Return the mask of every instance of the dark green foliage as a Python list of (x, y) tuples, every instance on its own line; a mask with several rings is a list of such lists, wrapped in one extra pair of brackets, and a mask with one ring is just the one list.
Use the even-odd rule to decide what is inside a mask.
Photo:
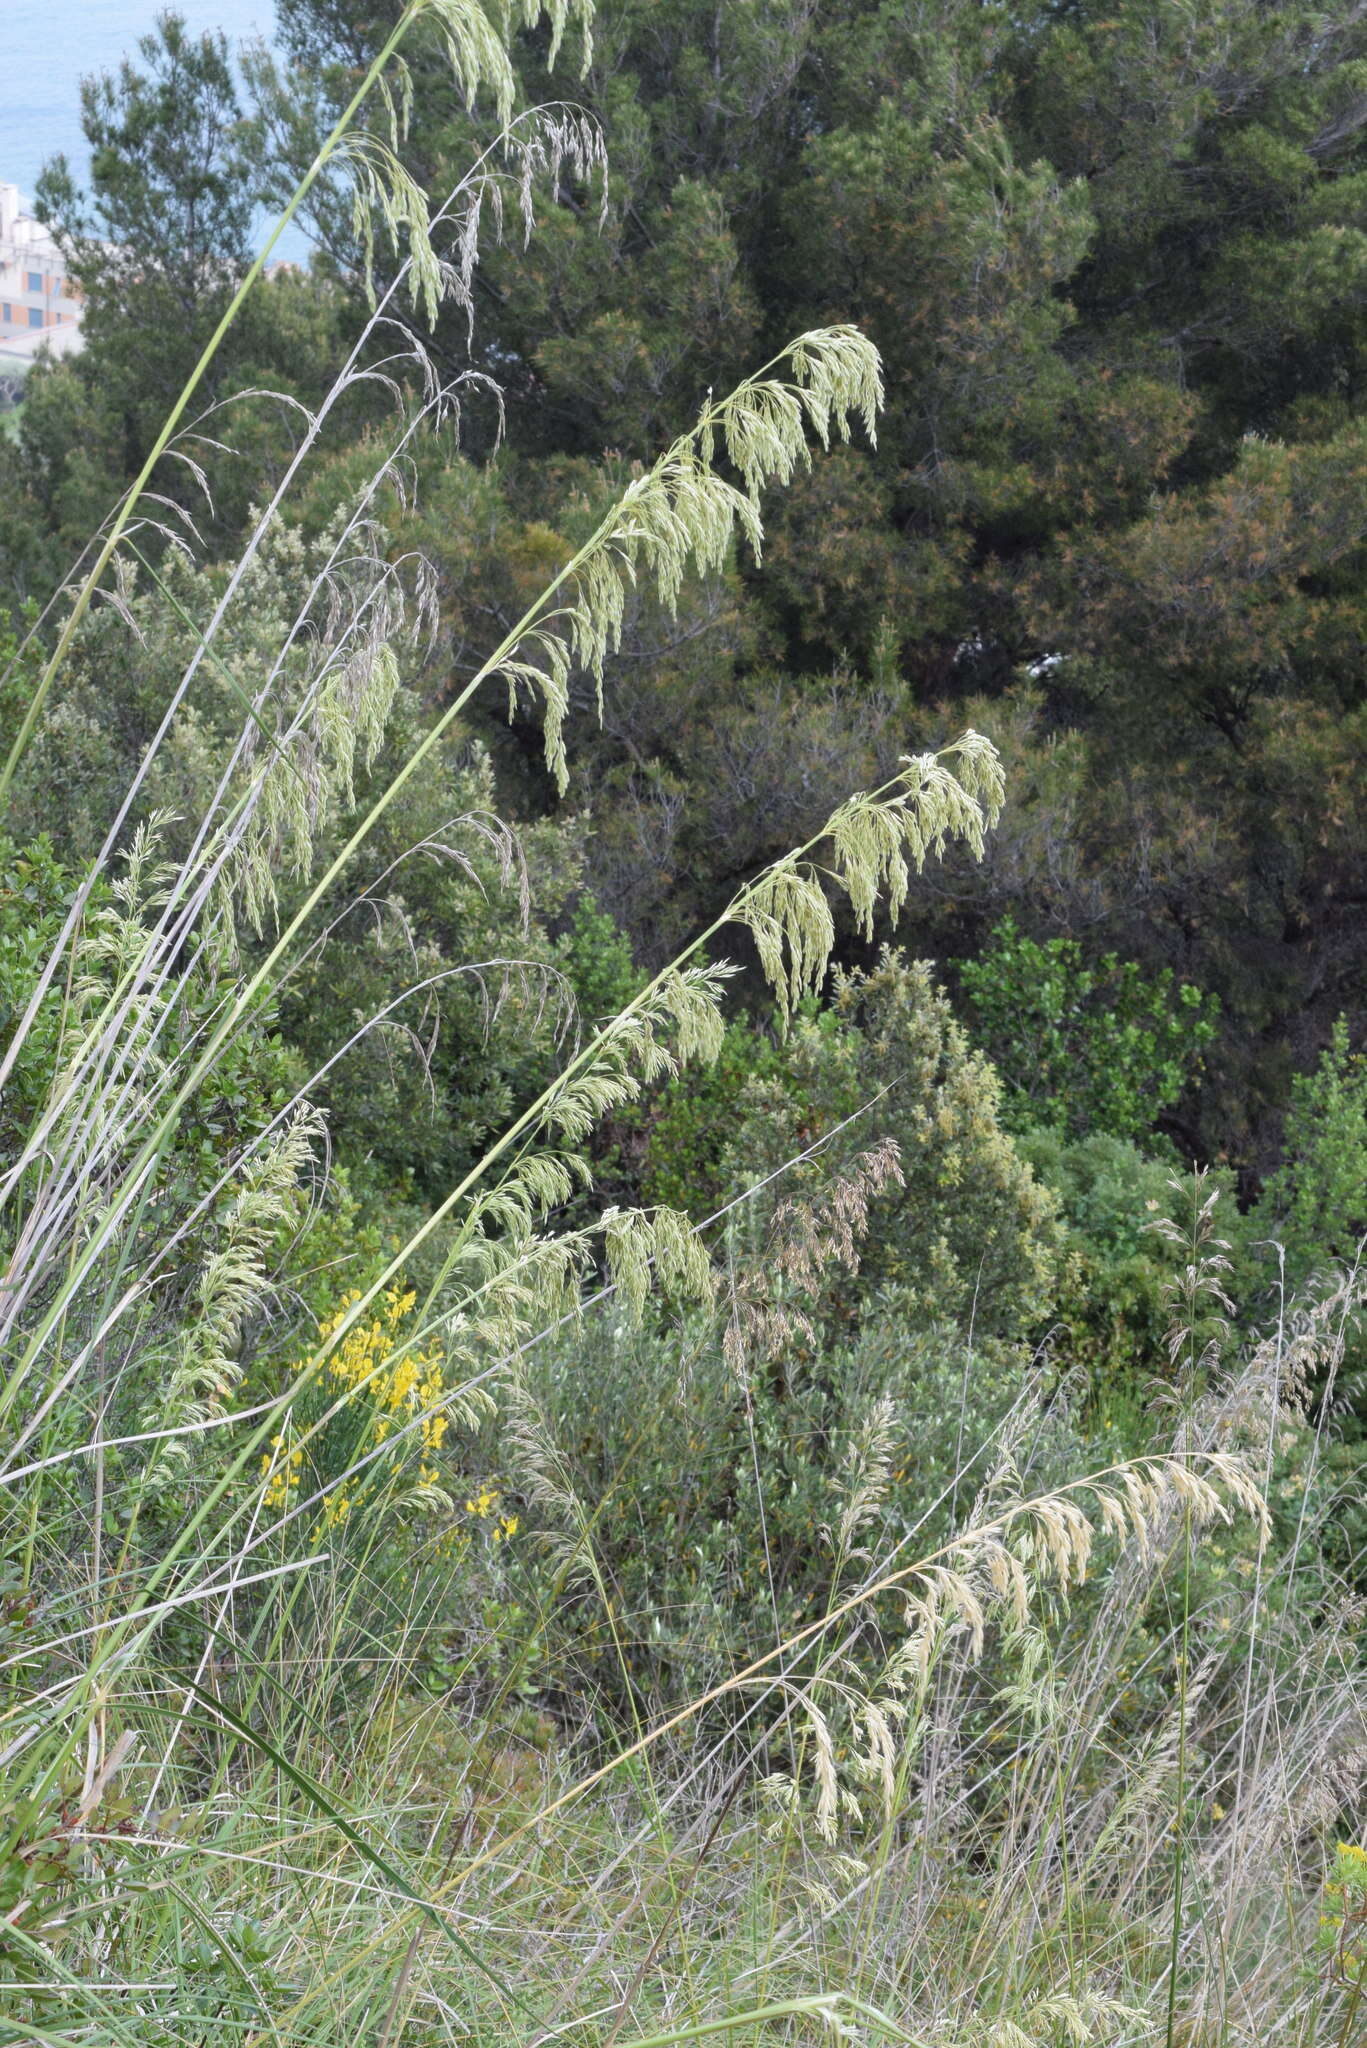
[[(91, 151), (91, 195), (79, 192), (65, 158), (55, 159), (38, 182), (37, 209), (56, 234), (86, 304), (82, 330), (100, 375), (92, 379), (88, 361), (78, 359), (58, 375), (88, 392), (113, 477), (139, 463), (247, 268), (259, 182), (255, 169), (259, 136), (242, 114), (226, 40), (221, 34), (189, 35), (182, 17), (167, 12), (137, 46), (142, 69), (125, 60), (117, 77), (100, 73), (82, 87), (83, 128)], [(224, 365), (218, 365), (205, 395), (216, 395)]]
[(1099, 1413), (1142, 1401), (1147, 1383), (1167, 1373), (1165, 1341), (1170, 1318), (1168, 1294), (1177, 1261), (1173, 1248), (1154, 1228), (1173, 1208), (1177, 1190), (1171, 1163), (1147, 1156), (1129, 1139), (1103, 1131), (1071, 1140), (1057, 1130), (1034, 1130), (1018, 1139), (1020, 1152), (1058, 1202), (1066, 1232), (1067, 1256), (1060, 1261), (1058, 1285), (1048, 1316), (1049, 1350), (1061, 1368), (1081, 1368)]
[[(1105, 1088), (1094, 1060), (1069, 1127), (1144, 1135), (1160, 1112), (1186, 1152), (1234, 1158), (1247, 1194), (1274, 1164), (1290, 1078), (1342, 1010), (1357, 1031), (1367, 978), (1350, 821), (1367, 801), (1360, 662), (1365, 450), (1355, 300), (1367, 131), (1357, 117), (1367, 32), (1356, 17), (1325, 25), (1307, 0), (1271, 16), (1218, 0), (1192, 29), (1180, 9), (882, 5), (608, 0), (584, 78), (575, 35), (550, 75), (544, 32), (516, 41), (524, 104), (568, 97), (601, 120), (612, 168), (607, 184), (537, 191), (538, 232), (485, 248), (473, 338), (451, 308), (432, 345), (444, 375), (473, 362), (495, 374), (509, 397), (510, 454), (490, 464), (494, 410), (471, 401), (461, 462), (434, 436), (412, 445), (419, 512), (387, 505), (396, 547), (420, 547), (440, 579), (443, 629), (422, 687), (440, 697), (585, 533), (608, 492), (718, 385), (806, 321), (856, 319), (882, 348), (890, 389), (877, 449), (846, 449), (798, 479), (773, 519), (762, 583), (740, 561), (710, 588), (686, 587), (677, 622), (636, 604), (606, 679), (606, 735), (577, 749), (575, 803), (593, 811), (586, 874), (639, 960), (659, 965), (761, 863), (816, 828), (846, 788), (878, 782), (907, 744), (934, 744), (970, 716), (1007, 748), (1013, 774), (1005, 833), (981, 873), (918, 891), (900, 937), (910, 950), (970, 962), (1005, 916), (1159, 982), (1220, 998), (1187, 1017), (1212, 1054), (1196, 1072), (1148, 1017)], [(12, 591), (43, 591), (107, 505), (152, 416), (245, 259), (251, 196), (302, 159), (399, 10), (352, 0), (287, 0), (280, 20), (290, 71), (248, 66), (254, 103), (244, 112), (220, 45), (164, 23), (138, 63), (87, 94), (96, 173), (88, 220), (55, 176), (48, 197), (90, 278), (87, 354), (30, 378), (20, 455), (0, 451), (0, 570)], [(321, 270), (264, 289), (214, 370), (210, 396), (262, 381), (315, 397), (352, 316)], [(488, 113), (455, 105), (421, 26), (409, 52), (414, 97), (406, 160), (435, 192), (489, 139)], [(214, 460), (210, 545), (227, 544), (247, 514), (246, 477), (280, 466), (284, 417), (254, 404), (225, 416), (238, 457)], [(344, 405), (299, 517), (311, 528), (371, 472), (362, 393)], [(501, 803), (525, 812), (548, 800), (537, 744), (520, 716), (494, 745)], [(331, 277), (354, 276), (360, 253), (335, 192), (322, 191), (315, 218)], [(156, 294), (171, 300), (211, 271), (168, 350)], [(1058, 1068), (1030, 1083), (1034, 1115), (1058, 1115)], [(588, 724), (592, 693), (575, 688), (570, 718)], [(174, 467), (158, 482), (183, 498), (188, 476)]]
[[(1273, 1162), (1290, 1074), (1343, 1008), (1356, 1029), (1367, 978), (1350, 821), (1366, 801), (1360, 664), (1364, 456), (1358, 292), (1367, 131), (1360, 119), (1367, 27), (1354, 13), (1330, 21), (1308, 0), (1271, 13), (1219, 0), (1193, 25), (1180, 6), (986, 8), (947, 0), (921, 11), (864, 0), (824, 5), (611, 0), (599, 12), (587, 76), (572, 38), (553, 77), (543, 37), (523, 38), (518, 56), (526, 104), (564, 95), (602, 120), (612, 167), (601, 226), (598, 189), (547, 194), (530, 248), (491, 252), (473, 347), (510, 388), (514, 444), (536, 465), (642, 457), (671, 422), (779, 336), (818, 318), (856, 319), (883, 350), (890, 392), (877, 446), (818, 464), (775, 512), (764, 582), (689, 596), (677, 635), (644, 628), (609, 683), (609, 740), (583, 772), (600, 830), (589, 857), (598, 894), (653, 960), (766, 853), (768, 830), (818, 824), (829, 778), (872, 782), (913, 731), (930, 744), (972, 714), (989, 733), (1022, 735), (1002, 857), (944, 901), (931, 889), (911, 905), (905, 943), (946, 961), (971, 955), (1002, 914), (1050, 919), (1062, 935), (1220, 996), (1217, 1049), (1181, 1107), (1183, 1149), (1237, 1157), (1249, 1188)], [(332, 105), (395, 11), (349, 0), (290, 0), (281, 13), (301, 104)], [(438, 92), (436, 66), (416, 63), (411, 163), (438, 184), (484, 127)], [(495, 555), (523, 544), (512, 507), (499, 513)], [(438, 346), (453, 362), (464, 345), (453, 319)], [(1147, 1129), (1123, 1100), (1118, 1130)], [(1062, 809), (1057, 755), (1073, 767)]]
[[(1360, 1273), (1367, 1254), (1367, 1058), (1351, 1044), (1346, 1019), (1340, 1018), (1313, 1071), (1293, 1077), (1283, 1159), (1248, 1218), (1249, 1261), (1267, 1294), (1280, 1302), (1284, 1290), (1330, 1290), (1347, 1275)], [(1347, 1440), (1336, 1449), (1337, 1462), (1346, 1475), (1343, 1556), (1359, 1552), (1362, 1515), (1357, 1506), (1367, 1427), (1367, 1351), (1360, 1308), (1343, 1322), (1344, 1358), (1332, 1377), (1320, 1376), (1315, 1392), (1328, 1395), (1333, 1429)]]
[(641, 1178), (644, 1199), (677, 1208), (699, 1221), (721, 1208), (736, 1191), (728, 1175), (736, 1124), (748, 1082), (776, 1078), (785, 1072), (785, 1049), (746, 1021), (729, 1023), (717, 1061), (703, 1073), (681, 1075), (666, 1085), (647, 1117), (648, 1137)]
[(733, 1022), (714, 1068), (670, 1082), (648, 1113), (641, 1181), (644, 1198), (682, 1208), (698, 1221), (771, 1177), (772, 1183), (742, 1205), (737, 1226), (750, 1238), (780, 1204), (843, 1171), (883, 1140), (894, 1141), (901, 1181), (875, 1198), (861, 1242), (858, 1276), (832, 1272), (829, 1305), (841, 1327), (862, 1313), (862, 1301), (882, 1283), (895, 1284), (904, 1315), (1011, 1333), (1030, 1327), (1048, 1300), (1064, 1241), (1055, 1199), (1001, 1123), (998, 1077), (958, 1024), (929, 966), (889, 951), (871, 972), (838, 975), (829, 1004), (804, 1003), (786, 1036)]
[(590, 892), (581, 895), (568, 924), (556, 943), (556, 955), (574, 992), (582, 1028), (587, 1034), (618, 1014), (639, 990), (643, 978), (633, 962), (629, 941), (610, 916), (599, 908)]
[(1153, 974), (1109, 951), (1089, 963), (1078, 941), (1063, 937), (1035, 941), (1007, 917), (994, 928), (981, 955), (958, 963), (957, 976), (975, 1039), (988, 1052), (1003, 1080), (1006, 1119), (1014, 1130), (1051, 1125), (1078, 1137), (1096, 1132), (1135, 1140), (1153, 1131), (1200, 1071), (1203, 1050), (1216, 1037), (1219, 1003), (1165, 968)]
[[(495, 798), (487, 761), (458, 739), (438, 757), (439, 774), (416, 783), (388, 814), (372, 845), (372, 887), (338, 889), (328, 943), (312, 952), (286, 988), (281, 1017), (309, 1072), (328, 1064), (327, 1075), (310, 1094), (327, 1109), (335, 1143), (373, 1187), (437, 1201), (481, 1155), (485, 1145), (544, 1087), (580, 1031), (579, 990), (593, 1003), (622, 985), (630, 961), (620, 944), (593, 956), (593, 913), (568, 945), (552, 938), (549, 928), (569, 912), (583, 884), (576, 827), (549, 821), (527, 829), (517, 844), (491, 832)], [(400, 708), (379, 773), (413, 741), (411, 700)], [(535, 906), (523, 901), (523, 861), (535, 876)], [(355, 1042), (336, 1065), (332, 1058), (354, 1034)]]
[[(0, 834), (0, 1054), (8, 1046), (34, 992), (38, 977), (76, 892), (76, 880), (55, 856), (51, 841), (45, 834), (23, 849)], [(8, 1162), (46, 1100), (59, 1057), (64, 1006), (61, 983), (47, 991), (0, 1101), (0, 1163)]]
[[(168, 10), (138, 45), (137, 61), (82, 81), (82, 124), (91, 155), (91, 190), (82, 192), (63, 156), (44, 167), (34, 203), (58, 241), (83, 302), (81, 353), (38, 365), (27, 381), (17, 457), (11, 457), (14, 497), (0, 521), (0, 572), (18, 593), (48, 589), (53, 569), (83, 546), (141, 464), (250, 265), (264, 184), (262, 122), (242, 107), (228, 43), (217, 31), (193, 37), (181, 16)], [(235, 320), (199, 387), (189, 420), (203, 429), (160, 465), (156, 488), (194, 522), (188, 530), (210, 544), (230, 542), (291, 445), (298, 423), (277, 403), (235, 397), (258, 387), (316, 401), (336, 364), (346, 301), (321, 278), (283, 271), (262, 282)], [(35, 540), (46, 531), (58, 546), (36, 552)]]

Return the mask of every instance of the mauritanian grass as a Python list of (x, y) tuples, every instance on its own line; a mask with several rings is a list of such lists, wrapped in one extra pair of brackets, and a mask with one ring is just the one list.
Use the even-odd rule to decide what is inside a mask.
[[(622, 1660), (643, 1617), (620, 1614), (595, 1552), (599, 1504), (576, 1496), (518, 1364), (541, 1342), (572, 1346), (583, 1315), (649, 1317), (656, 1284), (717, 1332), (741, 1391), (800, 1313), (797, 1284), (739, 1326), (714, 1242), (666, 1210), (558, 1229), (593, 1126), (664, 1071), (716, 1054), (726, 974), (709, 957), (728, 924), (746, 932), (785, 1009), (821, 984), (833, 945), (832, 889), (870, 932), (949, 840), (979, 846), (1005, 795), (992, 747), (973, 733), (840, 808), (819, 837), (756, 879), (624, 1012), (573, 1042), (559, 1073), (259, 1399), (240, 1379), (243, 1329), (270, 1307), (281, 1242), (300, 1226), (326, 1141), (306, 1085), (190, 1198), (176, 1191), (177, 1130), (254, 1008), (296, 969), (339, 887), (362, 889), (374, 829), (477, 691), (500, 686), (538, 699), (556, 773), (570, 676), (601, 671), (637, 578), (669, 601), (743, 536), (760, 552), (760, 499), (833, 435), (875, 430), (880, 365), (858, 332), (808, 334), (720, 401), (629, 489), (376, 795), (352, 813), (352, 766), (377, 744), (425, 591), (384, 559), (372, 529), (377, 479), (349, 514), (230, 750), (212, 803), (173, 862), (131, 788), (97, 864), (118, 888), (96, 915), (91, 871), (3, 1057), (9, 1074), (46, 1000), (59, 1002), (63, 1045), (51, 1092), (5, 1172), (0, 1627), (0, 2041), (306, 2043), (802, 2040), (827, 2032), (924, 2044), (1349, 2042), (1360, 2005), (1316, 1950), (1326, 1831), (1359, 1806), (1367, 1762), (1356, 1610), (1315, 1561), (1320, 1438), (1304, 1393), (1343, 1353), (1356, 1279), (1241, 1348), (1226, 1330), (1211, 1205), (1197, 1195), (1173, 1318), (1176, 1403), (1150, 1453), (1032, 1490), (1023, 1479), (1047, 1410), (1035, 1389), (948, 1476), (949, 1530), (891, 1529), (881, 1513), (889, 1439), (879, 1420), (852, 1453), (827, 1606), (670, 1710), (618, 1727), (548, 1722), (522, 1685), (529, 1646), (566, 1597), (599, 1602)], [(367, 208), (415, 239), (391, 290), (467, 289), (475, 243), (444, 273), (431, 238), (504, 178), (523, 194), (546, 164), (594, 161), (594, 137), (565, 112), (509, 135), (432, 220), (361, 110), (402, 100), (387, 69), (417, 19), (436, 22), (458, 82), (512, 116), (507, 58), (483, 11), (464, 0), (418, 0), (404, 15), (281, 221), (348, 150)], [(499, 1395), (547, 1556), (530, 1615), (490, 1620), (436, 1656), (484, 1566), (469, 1542), (453, 1542), (448, 1451)], [(122, 569), (154, 468), (189, 414), (197, 371), (65, 614), (4, 772), (17, 773), (93, 594)], [(793, 1259), (837, 1257), (897, 1161), (874, 1151)], [(291, 468), (246, 545), (153, 745), (167, 735), (297, 472)], [(453, 399), (411, 355), (390, 460)], [(1292, 1437), (1301, 1514), (1273, 1547), (1266, 1507)], [(346, 377), (364, 375), (389, 302), (382, 296)], [(323, 823), (348, 817), (335, 852), (315, 860)], [(301, 463), (336, 395), (301, 427)], [(348, 1449), (318, 1478), (321, 1445)]]

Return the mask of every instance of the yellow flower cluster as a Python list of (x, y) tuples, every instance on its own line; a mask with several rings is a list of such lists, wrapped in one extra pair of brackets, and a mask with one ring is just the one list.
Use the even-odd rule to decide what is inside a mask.
[(467, 1514), (490, 1525), (490, 1533), (494, 1542), (499, 1542), (515, 1536), (520, 1525), (519, 1517), (514, 1513), (503, 1513), (501, 1490), (484, 1482), (474, 1495), (465, 1500), (464, 1507)]
[[(373, 1444), (381, 1444), (406, 1423), (415, 1424), (411, 1440), (419, 1454), (419, 1480), (433, 1487), (440, 1477), (435, 1460), (450, 1424), (442, 1405), (446, 1392), (440, 1348), (419, 1349), (403, 1342), (401, 1327), (416, 1308), (416, 1292), (391, 1288), (385, 1292), (376, 1312), (348, 1328), (326, 1361), (326, 1377), (356, 1395), (370, 1415), (364, 1429)], [(261, 1461), (264, 1506), (280, 1509), (300, 1483), (303, 1449), (286, 1450), (284, 1437), (277, 1435)], [(366, 1486), (337, 1486), (323, 1496), (324, 1526), (335, 1527), (346, 1521)], [(317, 1335), (324, 1346), (335, 1337), (362, 1297), (357, 1289), (344, 1295), (335, 1313), (319, 1322)]]
[(1329, 1909), (1320, 1917), (1320, 1946), (1329, 1953), (1332, 1972), (1343, 1983), (1358, 1985), (1367, 1980), (1367, 1848), (1341, 1842), (1337, 1845), (1335, 1861), (1324, 1888)]
[(303, 1453), (299, 1447), (286, 1451), (284, 1435), (278, 1434), (271, 1439), (271, 1449), (261, 1456), (261, 1471), (264, 1482), (263, 1505), (268, 1509), (283, 1508), (289, 1499), (290, 1489), (299, 1487)]
[[(385, 1292), (381, 1313), (354, 1324), (328, 1360), (327, 1371), (333, 1379), (366, 1392), (376, 1412), (373, 1428), (376, 1443), (383, 1442), (399, 1422), (419, 1417), (417, 1437), (423, 1454), (419, 1477), (426, 1484), (436, 1483), (437, 1471), (432, 1461), (448, 1429), (448, 1417), (438, 1409), (445, 1391), (440, 1348), (415, 1351), (403, 1346), (397, 1332), (416, 1305), (415, 1291), (391, 1288)], [(336, 1332), (361, 1296), (355, 1289), (344, 1296), (336, 1314), (319, 1325), (319, 1336), (324, 1343)]]

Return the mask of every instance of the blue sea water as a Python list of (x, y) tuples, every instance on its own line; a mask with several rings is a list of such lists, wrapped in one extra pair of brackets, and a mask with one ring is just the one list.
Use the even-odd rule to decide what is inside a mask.
[[(17, 184), (30, 206), (36, 177), (45, 159), (65, 152), (79, 183), (88, 175), (88, 156), (80, 126), (80, 79), (87, 74), (116, 70), (122, 57), (135, 61), (138, 38), (150, 31), (167, 0), (0, 0), (0, 181)], [(258, 36), (269, 39), (274, 30), (274, 0), (175, 0), (175, 9), (194, 33), (219, 29), (234, 46)], [(306, 254), (306, 245), (297, 234), (277, 251), (298, 260)]]

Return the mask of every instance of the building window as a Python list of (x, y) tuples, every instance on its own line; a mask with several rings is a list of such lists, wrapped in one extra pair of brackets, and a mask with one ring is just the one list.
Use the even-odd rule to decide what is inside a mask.
[(26, 290), (30, 293), (36, 293), (41, 292), (43, 283), (41, 273), (27, 272)]
[(40, 308), (30, 308), (28, 312), (28, 324), (30, 328), (41, 328), (44, 324), (44, 311)]
[(0, 318), (6, 323), (12, 322), (13, 317), (12, 309), (9, 303), (4, 303), (0, 308)]

